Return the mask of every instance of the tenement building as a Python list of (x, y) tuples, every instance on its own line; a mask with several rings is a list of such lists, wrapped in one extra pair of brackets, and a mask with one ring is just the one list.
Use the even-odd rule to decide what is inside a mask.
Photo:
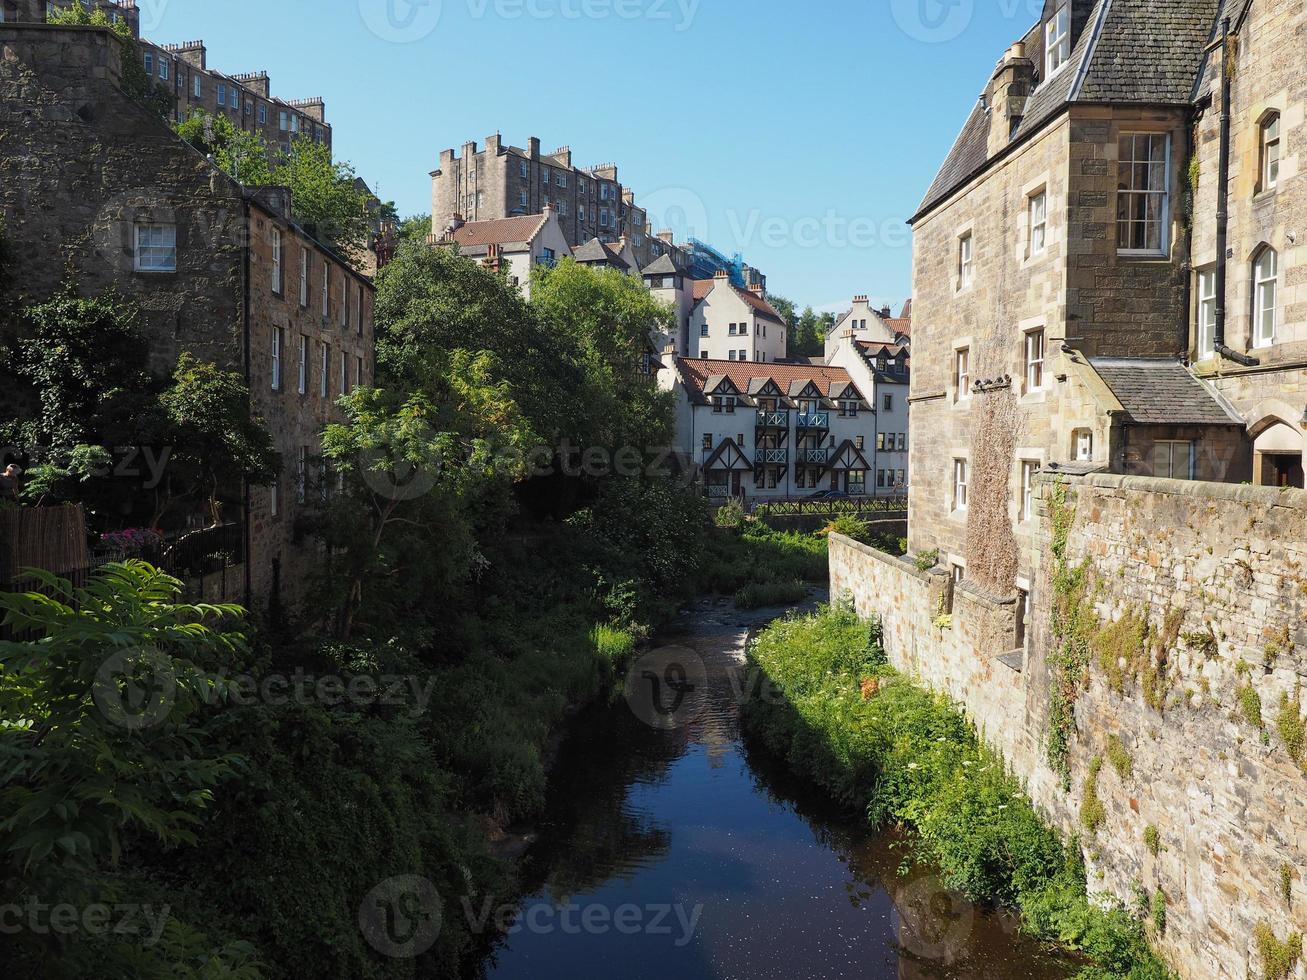
[(473, 222), (542, 214), (547, 206), (552, 206), (569, 245), (576, 248), (595, 238), (607, 244), (626, 238), (641, 269), (675, 248), (665, 238), (653, 235), (644, 210), (636, 204), (633, 193), (619, 182), (617, 166), (609, 163), (584, 169), (573, 164), (570, 147), (562, 147), (551, 153), (541, 153), (540, 140), (532, 136), (525, 148), (508, 145), (498, 134), (488, 137), (482, 147), (474, 141), (463, 144), (460, 154), (449, 148), (441, 153), (439, 168), (431, 173), (433, 233), (438, 235), (455, 220)]
[(1307, 675), (1307, 505), (1302, 463), (1307, 415), (1307, 281), (1302, 274), (1305, 203), (1298, 141), (1303, 138), (1307, 9), (1299, 0), (1047, 0), (1037, 24), (1003, 53), (914, 217), (908, 559), (833, 535), (831, 592), (878, 619), (890, 662), (959, 702), (1043, 812), (1080, 851), (1093, 900), (1137, 909), (1144, 894), (1153, 912), (1148, 941), (1185, 980), (1300, 975), (1307, 908), (1297, 870), (1307, 864), (1302, 681)]
[[(1136, 475), (1242, 481), (1252, 474), (1245, 422), (1229, 401), (1188, 367), (1185, 203), (1192, 92), (1215, 16), (1215, 0), (1170, 0), (1156, 9), (1136, 0), (1048, 0), (1044, 19), (1003, 54), (914, 218), (913, 427), (912, 547), (922, 552), (938, 548), (960, 576), (977, 557), (995, 554), (977, 543), (977, 527), (1010, 527), (1020, 543), (1032, 526), (1033, 475), (1047, 468), (1097, 468)], [(1023, 561), (1016, 584), (1028, 590), (1028, 563)], [(1011, 590), (1013, 580), (991, 584)]]
[[(332, 128), (325, 118), (325, 102), (318, 97), (287, 101), (273, 96), (268, 71), (226, 74), (208, 67), (207, 50), (202, 39), (173, 44), (160, 44), (140, 37), (140, 17), (135, 0), (96, 0), (95, 6), (113, 20), (128, 23), (141, 48), (144, 70), (157, 86), (170, 93), (175, 105), (173, 120), (180, 122), (201, 110), (229, 119), (236, 129), (261, 134), (272, 153), (287, 152), (293, 139), (303, 136), (332, 147)], [(50, 9), (68, 6), (65, 2), (51, 3), (22, 0), (1, 0), (8, 20), (44, 21)]]
[(251, 393), (251, 412), (265, 422), (282, 460), (282, 476), (268, 487), (237, 487), (223, 519), (239, 526), (245, 560), (243, 588), (229, 596), (260, 606), (301, 597), (321, 559), (313, 543), (296, 531), (297, 520), (316, 495), (330, 488), (316, 464), (323, 425), (342, 418), (335, 398), (373, 380), (373, 285), (329, 246), (290, 219), (293, 203), (286, 188), (246, 188), (220, 171), (123, 89), (121, 44), (104, 28), (5, 22), (0, 28), (0, 201), (16, 303), (40, 303), (71, 282), (82, 296), (116, 295), (138, 307), (154, 374), (169, 375), (183, 352), (242, 375)]

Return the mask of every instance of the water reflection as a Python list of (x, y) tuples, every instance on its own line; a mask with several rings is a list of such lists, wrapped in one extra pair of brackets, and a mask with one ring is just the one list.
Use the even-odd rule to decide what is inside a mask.
[(839, 813), (800, 781), (740, 740), (738, 703), (744, 643), (753, 618), (719, 606), (701, 607), (670, 642), (691, 648), (705, 666), (704, 704), (680, 725), (651, 725), (624, 699), (580, 717), (558, 760), (539, 837), (524, 859), (524, 892), (519, 917), (476, 975), (497, 978), (749, 978), (888, 977), (960, 980), (1066, 977), (1075, 970), (1017, 933), (1012, 919), (979, 909), (944, 888), (926, 868), (900, 874), (906, 853), (896, 834), (870, 834), (854, 815)]

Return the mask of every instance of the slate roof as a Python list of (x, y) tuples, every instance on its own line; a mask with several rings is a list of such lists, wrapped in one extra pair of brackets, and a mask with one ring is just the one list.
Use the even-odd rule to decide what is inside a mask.
[[(1027, 56), (1035, 65), (1037, 84), (1027, 102), (1021, 120), (1007, 145), (1015, 145), (1039, 131), (1071, 103), (1156, 104), (1179, 105), (1188, 104), (1222, 0), (1095, 0), (1066, 64), (1050, 79), (1042, 79), (1044, 62), (1043, 23), (1037, 24), (1023, 37)], [(989, 163), (988, 144), (993, 111), (977, 101), (911, 222), (936, 206)]]
[(1167, 359), (1119, 358), (1089, 358), (1090, 364), (1108, 386), (1134, 422), (1142, 424), (1199, 425), (1243, 425), (1243, 420), (1220, 400), (1216, 393), (1197, 378), (1179, 361)]
[(664, 253), (657, 258), (648, 266), (642, 270), (642, 275), (646, 276), (655, 275), (655, 276), (678, 275), (679, 271), (673, 261), (668, 255)]
[(573, 259), (579, 263), (605, 263), (622, 270), (628, 269), (629, 265), (617, 252), (597, 238), (594, 238), (573, 250)]

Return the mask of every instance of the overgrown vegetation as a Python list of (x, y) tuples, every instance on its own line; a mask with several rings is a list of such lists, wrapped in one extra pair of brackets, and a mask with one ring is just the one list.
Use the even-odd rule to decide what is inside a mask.
[(1133, 759), (1118, 734), (1113, 733), (1108, 736), (1106, 755), (1123, 781), (1131, 778), (1133, 774)]
[(1276, 720), (1276, 726), (1286, 751), (1295, 762), (1300, 762), (1303, 756), (1305, 728), (1302, 716), (1301, 693), (1300, 689), (1296, 689), (1293, 698), (1286, 693), (1282, 693)]
[(1285, 940), (1280, 941), (1269, 924), (1262, 922), (1255, 927), (1254, 938), (1262, 964), (1264, 980), (1289, 980), (1302, 956), (1302, 933), (1294, 932), (1287, 936)]
[(1154, 825), (1150, 824), (1145, 827), (1143, 835), (1145, 846), (1149, 852), (1155, 857), (1159, 856), (1162, 847), (1158, 828)]
[(159, 84), (145, 68), (140, 44), (133, 36), (129, 24), (123, 19), (112, 21), (104, 8), (79, 0), (72, 0), (68, 5), (59, 7), (51, 6), (47, 14), (47, 22), (54, 25), (69, 26), (90, 26), (106, 28), (113, 33), (121, 48), (121, 83), (128, 95), (162, 118), (169, 118), (176, 105), (176, 97), (168, 88)]
[(802, 601), (807, 595), (809, 587), (802, 582), (797, 581), (791, 582), (774, 581), (765, 583), (751, 583), (738, 590), (735, 596), (735, 604), (738, 609), (747, 610), (795, 604)]
[(1090, 762), (1082, 790), (1082, 797), (1079, 813), (1080, 823), (1089, 834), (1094, 834), (1106, 818), (1106, 811), (1097, 793), (1097, 784), (1102, 766), (1102, 758), (1096, 755)]
[(1121, 909), (1105, 909), (1088, 897), (1078, 846), (1065, 843), (1040, 820), (1020, 786), (949, 702), (911, 684), (886, 665), (876, 625), (862, 622), (849, 610), (828, 607), (813, 615), (775, 623), (758, 636), (750, 654), (785, 698), (750, 701), (744, 712), (748, 732), (847, 807), (865, 811), (872, 825), (901, 824), (914, 830), (914, 858), (937, 865), (945, 884), (974, 900), (1002, 903), (1020, 910), (1025, 927), (1035, 935), (1082, 952), (1095, 963), (1081, 977), (1161, 980), (1169, 974), (1148, 948), (1140, 921)]

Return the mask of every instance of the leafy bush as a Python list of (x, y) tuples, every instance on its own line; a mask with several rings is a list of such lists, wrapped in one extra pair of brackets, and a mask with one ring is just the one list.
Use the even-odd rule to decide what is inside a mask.
[(629, 658), (635, 647), (635, 638), (630, 631), (599, 623), (591, 630), (590, 638), (595, 650), (600, 657), (615, 664), (620, 664)]
[(789, 605), (800, 602), (807, 596), (808, 588), (803, 582), (778, 582), (752, 583), (741, 588), (735, 595), (735, 606), (742, 610), (751, 610), (776, 606)]
[(737, 500), (731, 499), (722, 504), (716, 511), (714, 515), (714, 522), (717, 527), (726, 530), (741, 530), (745, 524), (746, 516), (742, 504)]
[(842, 514), (835, 517), (820, 533), (827, 538), (833, 533), (842, 535), (862, 543), (870, 543), (872, 539), (872, 532), (870, 523), (859, 518), (853, 514)]
[[(914, 686), (888, 667), (879, 643), (879, 626), (861, 621), (848, 609), (826, 608), (813, 615), (772, 624), (758, 636), (749, 653), (785, 698), (759, 699), (745, 705), (744, 721), (749, 734), (816, 782), (837, 801), (851, 808), (864, 808), (872, 825), (903, 824), (915, 830), (915, 857), (938, 866), (944, 883), (976, 900), (1001, 902), (1020, 908), (1026, 927), (1036, 935), (1082, 952), (1097, 964), (1084, 977), (1166, 980), (1168, 973), (1150, 952), (1138, 921), (1119, 909), (1104, 909), (1089, 900), (1077, 846), (1068, 847), (1041, 819), (999, 757), (984, 746), (956, 708), (943, 698)], [(864, 699), (861, 681), (870, 676), (880, 677), (876, 697)]]

